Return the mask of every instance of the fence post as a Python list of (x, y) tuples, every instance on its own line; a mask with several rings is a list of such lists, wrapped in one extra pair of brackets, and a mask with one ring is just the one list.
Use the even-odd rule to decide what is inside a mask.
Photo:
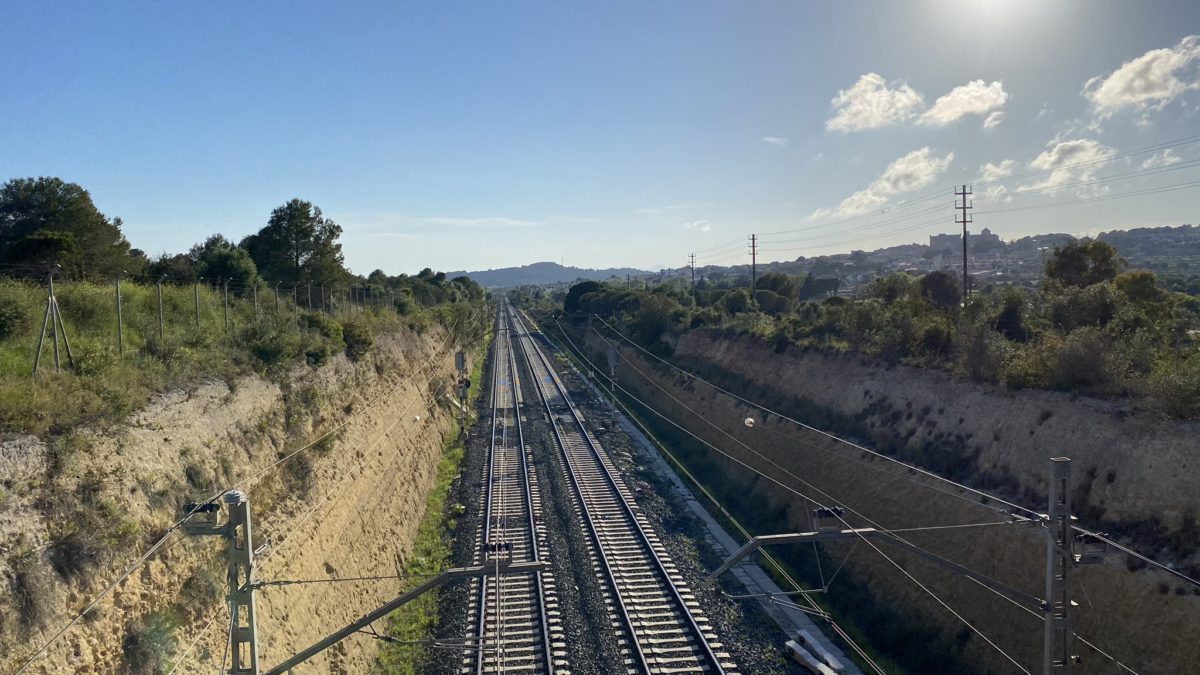
[(320, 296), (320, 310), (324, 313), (328, 313), (328, 312), (325, 300), (325, 286), (322, 282), (319, 286)]
[(259, 314), (259, 308), (257, 298), (257, 280), (254, 280), (252, 287), (252, 292), (254, 312), (256, 319)]
[(279, 282), (276, 282), (274, 289), (274, 299), (275, 309), (277, 313), (279, 306)]
[(199, 291), (200, 284), (204, 279), (204, 277), (198, 277), (194, 283), (194, 297), (195, 319), (195, 324), (198, 329), (200, 325), (200, 314)]
[(227, 332), (229, 329), (228, 296), (229, 279), (225, 279), (223, 283), (223, 293), (224, 315), (224, 327)]
[(156, 284), (157, 298), (158, 323), (160, 343), (165, 342), (164, 331), (163, 304), (162, 299), (162, 283), (165, 279), (167, 275), (161, 275)]
[(120, 283), (123, 271), (116, 273), (115, 281), (116, 301), (116, 322), (118, 346), (119, 355), (124, 356), (123, 330), (122, 311), (122, 303)]
[(311, 281), (307, 283), (307, 310), (311, 312), (312, 310), (312, 300), (311, 293), (312, 285)]

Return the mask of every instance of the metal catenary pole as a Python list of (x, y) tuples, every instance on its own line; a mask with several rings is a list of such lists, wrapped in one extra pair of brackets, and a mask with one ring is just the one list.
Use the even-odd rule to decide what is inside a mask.
[(1054, 672), (1068, 673), (1074, 657), (1072, 650), (1073, 628), (1071, 622), (1070, 574), (1075, 563), (1073, 526), (1071, 520), (1070, 486), (1071, 459), (1063, 457), (1051, 458), (1052, 475), (1049, 487), (1044, 604), (1045, 624), (1043, 672), (1048, 675)]

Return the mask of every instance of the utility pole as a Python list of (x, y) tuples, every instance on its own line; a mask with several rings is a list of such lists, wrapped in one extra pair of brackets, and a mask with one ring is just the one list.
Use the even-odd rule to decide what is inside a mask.
[(969, 199), (972, 194), (971, 186), (963, 184), (960, 189), (955, 191), (956, 200), (955, 209), (960, 212), (956, 216), (955, 222), (962, 225), (962, 233), (963, 254), (962, 258), (963, 270), (963, 295), (964, 303), (970, 292), (968, 269), (968, 234), (967, 225), (973, 221), (967, 210), (973, 209), (973, 200)]
[(696, 253), (689, 253), (689, 264), (691, 279), (691, 288), (693, 297), (693, 301), (695, 301), (695, 261)]
[(756, 288), (756, 267), (757, 245), (757, 236), (753, 234), (749, 236), (749, 249), (752, 261), (751, 270), (751, 286), (750, 291), (751, 297), (751, 301), (753, 304)]

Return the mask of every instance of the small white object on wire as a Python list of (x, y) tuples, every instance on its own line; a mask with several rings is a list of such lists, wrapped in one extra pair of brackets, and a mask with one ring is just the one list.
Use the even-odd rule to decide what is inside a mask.
[(744, 421), (745, 426), (748, 428), (753, 428), (756, 423), (753, 417), (747, 417)]

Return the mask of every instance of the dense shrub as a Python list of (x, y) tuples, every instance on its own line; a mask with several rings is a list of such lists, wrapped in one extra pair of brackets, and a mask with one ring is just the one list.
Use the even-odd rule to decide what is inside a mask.
[(139, 675), (157, 675), (165, 671), (170, 664), (170, 656), (174, 652), (177, 642), (176, 631), (180, 621), (170, 611), (159, 611), (152, 613), (141, 621), (126, 628), (126, 635), (122, 644), (122, 653), (126, 672)]
[(342, 326), (346, 355), (353, 361), (357, 361), (367, 354), (373, 346), (375, 341), (374, 333), (367, 325), (357, 322), (348, 322)]
[(1200, 356), (1193, 354), (1186, 357), (1163, 359), (1154, 367), (1150, 382), (1151, 391), (1163, 412), (1173, 417), (1191, 418), (1200, 416)]

